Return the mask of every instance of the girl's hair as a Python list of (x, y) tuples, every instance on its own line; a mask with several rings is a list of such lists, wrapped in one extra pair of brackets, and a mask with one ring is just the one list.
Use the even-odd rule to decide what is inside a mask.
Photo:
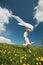
[(28, 31), (28, 28), (26, 28), (25, 31)]

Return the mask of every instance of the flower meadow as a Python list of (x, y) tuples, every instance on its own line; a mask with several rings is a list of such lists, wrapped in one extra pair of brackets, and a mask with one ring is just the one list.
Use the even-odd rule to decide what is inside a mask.
[(43, 65), (43, 47), (33, 47), (35, 46), (30, 47), (31, 51), (31, 53), (29, 53), (28, 49), (25, 47), (21, 45), (12, 44), (14, 45), (10, 44), (6, 44), (0, 43), (0, 65)]

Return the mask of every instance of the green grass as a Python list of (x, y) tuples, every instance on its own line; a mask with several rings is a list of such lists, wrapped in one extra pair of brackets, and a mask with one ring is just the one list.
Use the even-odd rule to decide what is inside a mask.
[[(18, 45), (6, 44), (0, 43), (0, 65), (43, 65), (43, 47), (30, 47), (31, 51), (31, 53), (29, 53), (28, 49), (26, 47)], [(41, 58), (42, 56), (42, 60), (40, 60)], [(38, 61), (37, 59), (38, 57)]]

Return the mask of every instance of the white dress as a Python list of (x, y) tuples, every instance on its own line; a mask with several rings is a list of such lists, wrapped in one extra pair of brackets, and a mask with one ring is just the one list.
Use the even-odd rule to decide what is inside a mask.
[(26, 30), (24, 33), (24, 44), (25, 46), (30, 45), (30, 42), (28, 38), (28, 32)]

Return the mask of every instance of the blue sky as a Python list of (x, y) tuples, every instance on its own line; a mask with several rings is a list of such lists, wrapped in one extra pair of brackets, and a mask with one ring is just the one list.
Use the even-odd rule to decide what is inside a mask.
[[(28, 23), (32, 24), (34, 26), (36, 22), (36, 19), (33, 19), (34, 13), (34, 7), (38, 5), (38, 0), (0, 0), (0, 6), (2, 7), (9, 8), (7, 9), (12, 10), (13, 14), (18, 16)], [(23, 44), (24, 38), (23, 40), (23, 36), (25, 28), (25, 27), (18, 26), (17, 21), (12, 18), (9, 20), (10, 22), (7, 26), (6, 24), (7, 33), (1, 34), (0, 36), (3, 36), (11, 39), (12, 41), (13, 42), (19, 44)], [(35, 45), (39, 46), (42, 38), (43, 38), (43, 22), (41, 23), (31, 32), (30, 31), (28, 36), (30, 40), (30, 41), (34, 41), (35, 42), (34, 46)], [(8, 34), (8, 35), (7, 36), (7, 34)]]

